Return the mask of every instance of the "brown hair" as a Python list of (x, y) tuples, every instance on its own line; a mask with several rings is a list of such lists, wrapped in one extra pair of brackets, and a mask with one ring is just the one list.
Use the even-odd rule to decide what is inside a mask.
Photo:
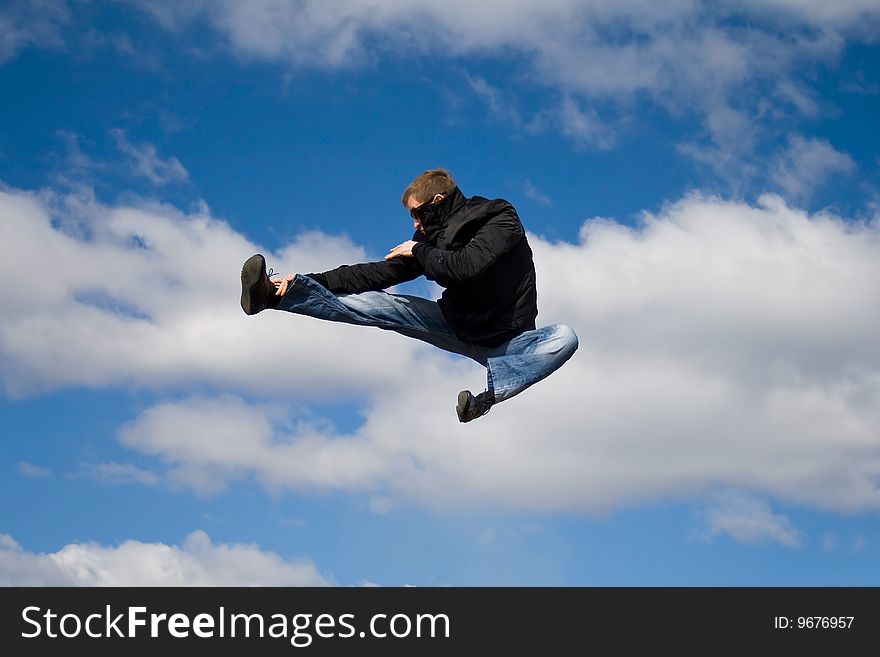
[(425, 203), (432, 199), (435, 195), (440, 194), (446, 196), (455, 188), (456, 184), (450, 172), (446, 169), (438, 168), (425, 171), (415, 178), (404, 191), (402, 198), (402, 203), (406, 208), (409, 197), (414, 197), (419, 204)]

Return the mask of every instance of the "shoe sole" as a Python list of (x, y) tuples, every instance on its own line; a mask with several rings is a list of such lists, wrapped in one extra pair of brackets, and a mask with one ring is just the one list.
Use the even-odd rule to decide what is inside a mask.
[(463, 423), (469, 421), (464, 419), (464, 414), (467, 408), (470, 396), (467, 391), (462, 391), (458, 394), (456, 410), (459, 421)]
[(255, 314), (253, 311), (251, 301), (251, 291), (255, 284), (259, 282), (265, 270), (265, 258), (261, 255), (257, 254), (248, 258), (243, 265), (241, 273), (242, 289), (241, 302), (241, 306), (244, 312), (249, 315)]

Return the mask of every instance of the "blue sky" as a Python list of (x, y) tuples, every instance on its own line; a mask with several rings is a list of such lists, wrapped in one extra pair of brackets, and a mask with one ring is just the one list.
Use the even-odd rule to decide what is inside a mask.
[[(880, 287), (880, 135), (880, 13), (870, 0), (731, 2), (416, 2), (369, 0), (343, 5), (315, 2), (5, 2), (0, 10), (0, 219), (4, 310), (1, 322), (0, 583), (81, 583), (423, 585), (877, 585), (880, 500)], [(454, 414), (455, 394), (485, 381), (480, 367), (398, 336), (279, 314), (244, 317), (237, 303), (240, 262), (259, 250), (276, 270), (309, 272), (380, 257), (412, 232), (399, 195), (415, 174), (436, 166), (449, 167), (465, 194), (509, 199), (528, 228), (538, 271), (540, 324), (567, 322), (577, 330), (582, 347), (560, 372), (476, 422), (460, 426)], [(418, 280), (403, 289), (434, 296), (438, 289)]]

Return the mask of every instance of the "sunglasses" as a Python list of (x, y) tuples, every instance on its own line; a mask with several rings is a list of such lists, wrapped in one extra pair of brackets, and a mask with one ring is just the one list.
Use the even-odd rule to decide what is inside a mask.
[(424, 203), (409, 210), (411, 217), (415, 220), (422, 221), (424, 217), (425, 212), (429, 206), (433, 204), (433, 199)]

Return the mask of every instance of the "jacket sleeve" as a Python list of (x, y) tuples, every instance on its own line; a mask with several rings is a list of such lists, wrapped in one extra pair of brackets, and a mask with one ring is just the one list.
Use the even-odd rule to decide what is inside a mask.
[(525, 237), (525, 231), (513, 207), (509, 205), (479, 229), (467, 244), (462, 248), (454, 251), (437, 248), (423, 242), (416, 245), (413, 249), (413, 254), (424, 269), (426, 277), (435, 281), (442, 286), (446, 286), (464, 283), (479, 276), (499, 258), (514, 248)]
[(351, 265), (344, 265), (317, 275), (309, 275), (334, 293), (355, 293), (385, 289), (394, 285), (415, 279), (423, 273), (422, 265), (414, 258), (404, 257), (398, 257), (391, 260)]

